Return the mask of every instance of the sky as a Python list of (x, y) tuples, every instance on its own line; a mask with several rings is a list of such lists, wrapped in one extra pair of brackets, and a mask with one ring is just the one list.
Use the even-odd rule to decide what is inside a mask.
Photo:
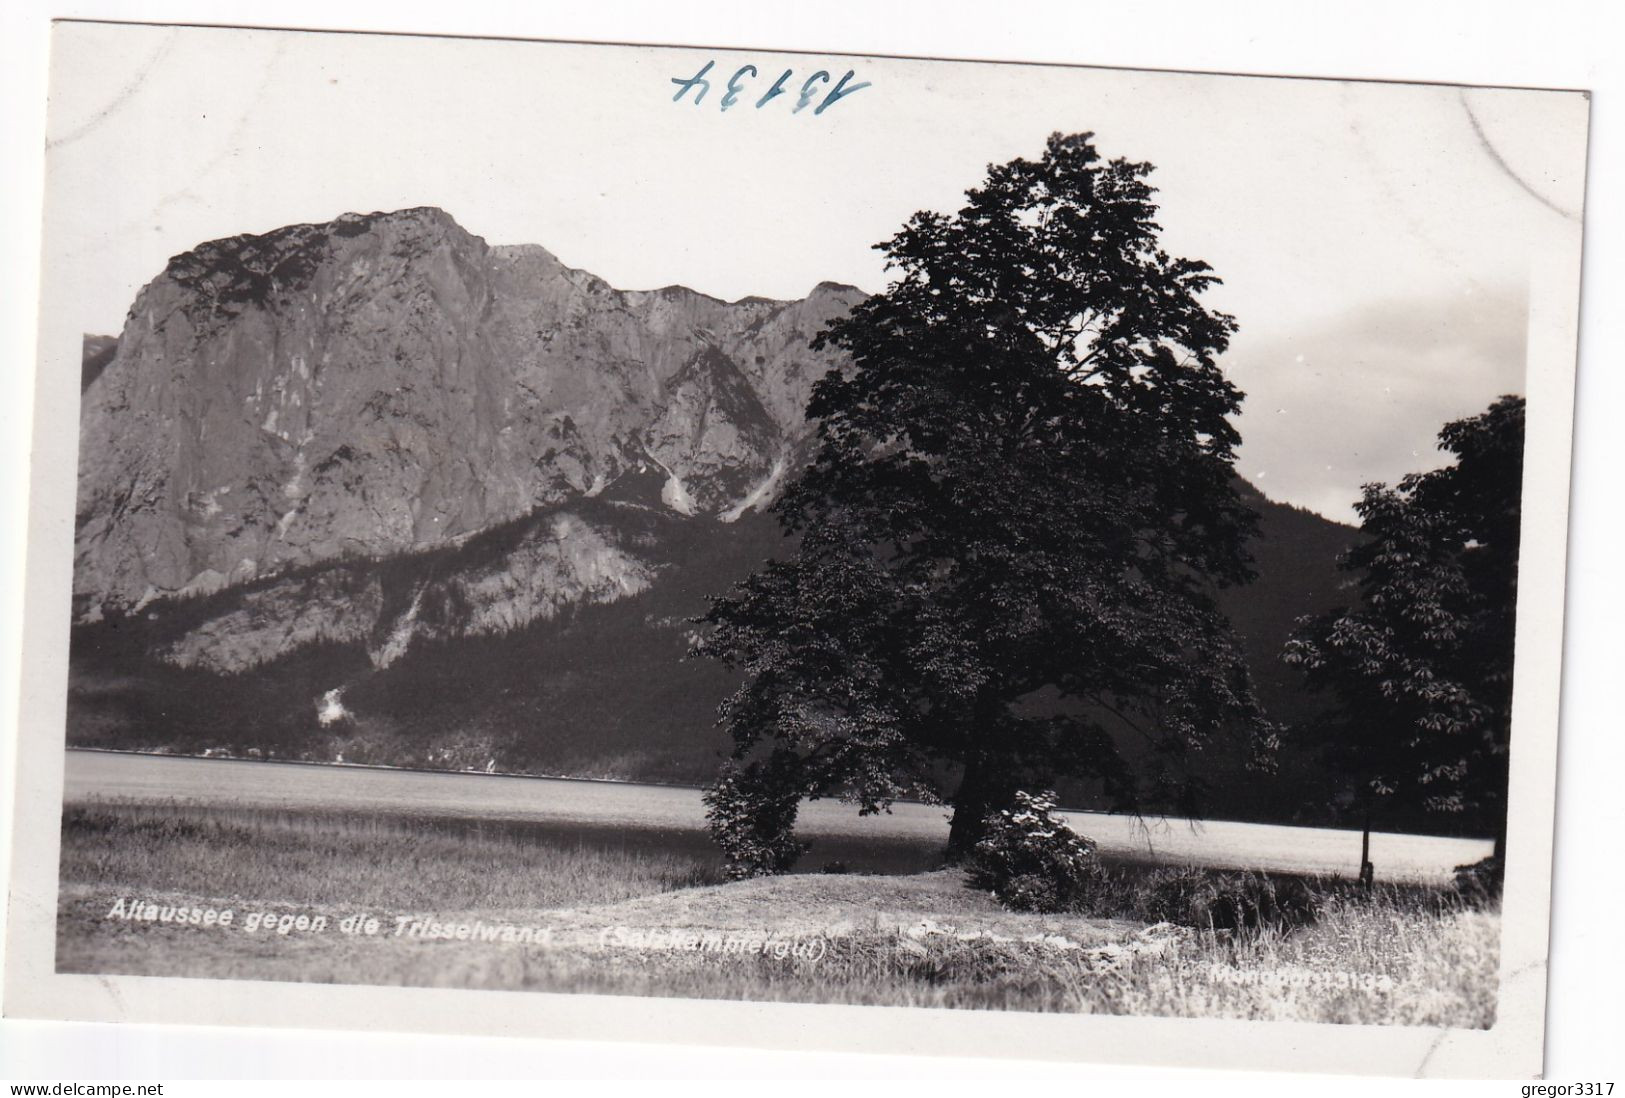
[[(54, 33), (47, 147), (46, 262), (75, 293), (44, 307), (75, 318), (77, 331), (115, 334), (136, 292), (174, 256), (206, 240), (360, 212), (434, 204), (493, 244), (535, 243), (627, 290), (682, 284), (718, 297), (800, 297), (824, 279), (880, 291), (888, 276), (874, 247), (918, 209), (954, 210), (991, 163), (1040, 154), (1048, 133), (1092, 131), (1103, 154), (1153, 162), (1165, 249), (1209, 262), (1224, 281), (1207, 299), (1241, 324), (1222, 366), (1246, 394), (1238, 470), (1271, 497), (1350, 522), (1361, 485), (1441, 464), (1433, 439), (1444, 422), (1482, 410), (1497, 394), (1522, 391), (1532, 263), (1545, 244), (1580, 217), (1585, 101), (1569, 93), (675, 48), (664, 49), (368, 35), (59, 23)], [(823, 69), (837, 82), (849, 68), (859, 88), (821, 112), (792, 110), (804, 79)], [(710, 60), (710, 91), (674, 102), (674, 79), (692, 77)], [(757, 68), (730, 110), (720, 109), (729, 76), (746, 64)], [(786, 68), (788, 93), (754, 106)]]

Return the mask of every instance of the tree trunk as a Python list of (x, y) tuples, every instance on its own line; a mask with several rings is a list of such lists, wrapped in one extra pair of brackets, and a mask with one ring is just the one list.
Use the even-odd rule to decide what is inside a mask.
[(1368, 797), (1365, 807), (1362, 835), (1361, 864), (1359, 878), (1361, 884), (1368, 889), (1374, 884), (1374, 865), (1370, 859), (1371, 817), (1371, 811), (1370, 802)]
[(949, 862), (959, 862), (968, 856), (986, 832), (986, 818), (992, 812), (1006, 808), (1013, 804), (1017, 784), (991, 752), (978, 752), (969, 759), (958, 791), (951, 800), (954, 810), (950, 824), (947, 854)]

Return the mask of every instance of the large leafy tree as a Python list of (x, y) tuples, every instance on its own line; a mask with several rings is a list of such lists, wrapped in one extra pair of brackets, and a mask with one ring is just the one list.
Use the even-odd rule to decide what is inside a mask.
[[(1257, 522), (1233, 489), (1234, 416), (1243, 397), (1216, 365), (1236, 325), (1198, 299), (1217, 280), (1206, 263), (1171, 257), (1159, 247), (1150, 164), (1101, 158), (1088, 134), (1050, 137), (1042, 158), (997, 165), (955, 216), (922, 211), (882, 246), (895, 281), (818, 337), (851, 359), (816, 384), (807, 414), (819, 422), (819, 453), (774, 509), (799, 549), (712, 603), (702, 651), (744, 668), (748, 681), (722, 708), (737, 760), (711, 796), (713, 827), (737, 835), (753, 804), (781, 823), (797, 795), (843, 795), (871, 813), (906, 795), (952, 803), (951, 848), (962, 853), (977, 837), (989, 811), (1012, 804), (1015, 792), (1066, 775), (1095, 779), (1115, 807), (1198, 809), (1200, 778), (1181, 760), (1225, 730), (1269, 741), (1238, 647), (1211, 598), (1213, 586), (1251, 578), (1245, 545)], [(780, 836), (757, 836), (780, 854), (755, 868), (780, 868), (792, 854)], [(1120, 746), (1137, 731), (1146, 742), (1130, 752)]]
[(1406, 476), (1394, 487), (1371, 483), (1357, 506), (1366, 540), (1345, 555), (1341, 566), (1357, 576), (1358, 605), (1301, 621), (1283, 656), (1338, 701), (1318, 722), (1335, 764), (1350, 777), (1369, 813), (1396, 799), (1494, 830), (1498, 855), (1504, 846), (1524, 429), (1524, 399), (1505, 395), (1477, 416), (1450, 423), (1439, 434), (1440, 447), (1456, 459), (1441, 469)]

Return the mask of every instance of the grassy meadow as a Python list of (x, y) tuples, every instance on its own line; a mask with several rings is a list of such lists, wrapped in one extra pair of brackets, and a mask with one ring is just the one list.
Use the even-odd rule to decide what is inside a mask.
[[(57, 959), (60, 971), (941, 1007), (1468, 1027), (1493, 1025), (1500, 915), (1424, 885), (1381, 885), (1369, 892), (1332, 879), (1293, 882), (1310, 912), (1293, 924), (1225, 928), (1164, 923), (1146, 900), (1162, 868), (1114, 864), (1084, 913), (1043, 915), (1007, 912), (951, 868), (907, 875), (807, 874), (725, 883), (716, 859), (698, 849), (560, 835), (457, 821), (335, 811), (246, 810), (172, 803), (102, 801), (70, 806), (64, 812)], [(232, 927), (109, 917), (119, 899), (168, 908), (234, 910)], [(248, 915), (327, 917), (324, 929), (246, 929)], [(545, 941), (477, 940), (478, 927), (535, 927)], [(474, 928), (474, 941), (411, 931), (430, 922)], [(375, 934), (340, 932), (340, 921), (359, 914), (378, 920)]]

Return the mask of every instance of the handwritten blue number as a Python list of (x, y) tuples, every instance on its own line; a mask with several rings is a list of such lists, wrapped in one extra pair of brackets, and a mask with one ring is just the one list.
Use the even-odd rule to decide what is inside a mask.
[(743, 87), (739, 82), (741, 77), (748, 72), (751, 77), (758, 75), (755, 65), (746, 64), (738, 69), (728, 83), (726, 93), (720, 103), (721, 110), (726, 111), (734, 105)]
[(686, 81), (679, 78), (672, 78), (671, 82), (680, 86), (673, 98), (673, 102), (680, 101), (686, 92), (697, 85), (699, 89), (694, 98), (695, 105), (699, 105), (710, 86), (710, 82), (704, 79), (705, 74), (713, 67), (714, 62), (708, 61), (695, 76)]

